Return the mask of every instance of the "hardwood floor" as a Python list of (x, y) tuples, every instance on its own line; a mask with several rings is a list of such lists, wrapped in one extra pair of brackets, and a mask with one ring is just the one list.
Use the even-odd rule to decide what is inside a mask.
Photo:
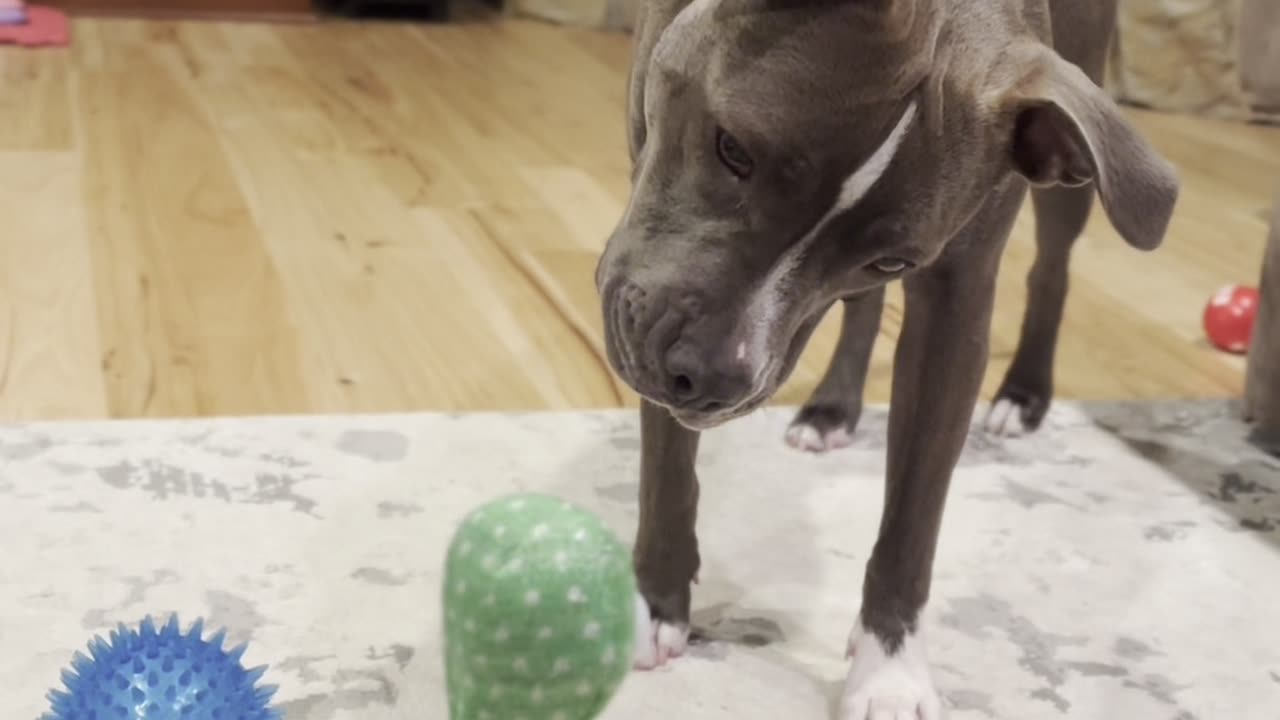
[[(0, 52), (0, 420), (365, 411), (600, 408), (636, 402), (605, 367), (592, 273), (597, 255), (625, 200), (628, 178), (622, 122), (628, 38), (521, 22), (476, 20), (438, 27), (381, 24), (268, 25), (81, 20), (70, 49)], [(1140, 124), (1184, 172), (1185, 192), (1166, 247), (1149, 256), (1128, 249), (1098, 216), (1074, 258), (1072, 293), (1062, 337), (1057, 382), (1061, 397), (1152, 398), (1239, 395), (1244, 363), (1207, 348), (1200, 329), (1200, 310), (1213, 290), (1228, 282), (1257, 283), (1265, 231), (1264, 211), (1280, 177), (1280, 131), (1135, 112)], [(1025, 271), (1032, 256), (1030, 215), (1023, 214), (1001, 278), (988, 391), (997, 383), (1018, 337)], [(818, 379), (833, 348), (836, 319), (829, 316), (778, 402), (798, 403)], [(895, 288), (875, 355), (869, 400), (887, 400), (892, 346), (903, 313)]]

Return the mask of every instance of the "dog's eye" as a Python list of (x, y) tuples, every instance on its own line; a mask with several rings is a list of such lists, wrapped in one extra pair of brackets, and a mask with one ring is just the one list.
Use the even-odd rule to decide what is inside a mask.
[(752, 158), (735, 138), (723, 129), (718, 129), (716, 139), (717, 153), (720, 160), (735, 176), (745, 179), (751, 175), (754, 165)]
[(879, 273), (888, 275), (897, 274), (914, 267), (913, 263), (900, 258), (882, 258), (868, 265), (867, 268)]

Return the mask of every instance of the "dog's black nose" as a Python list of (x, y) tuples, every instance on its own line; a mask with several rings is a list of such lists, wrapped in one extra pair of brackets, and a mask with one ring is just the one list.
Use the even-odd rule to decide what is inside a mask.
[(700, 352), (689, 344), (681, 342), (671, 347), (664, 358), (665, 384), (671, 405), (679, 409), (704, 413), (714, 413), (733, 407), (743, 400), (751, 390), (751, 380), (744, 367), (736, 363), (722, 363), (708, 360), (708, 354)]

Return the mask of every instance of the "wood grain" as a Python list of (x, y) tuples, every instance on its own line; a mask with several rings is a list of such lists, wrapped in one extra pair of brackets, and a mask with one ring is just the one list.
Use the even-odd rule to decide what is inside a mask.
[[(0, 235), (1, 418), (205, 416), (228, 414), (565, 409), (634, 406), (637, 400), (607, 369), (593, 275), (597, 256), (624, 207), (629, 179), (623, 123), (628, 37), (481, 15), (445, 25), (376, 23), (266, 24), (79, 19), (72, 48), (0, 55), (0, 208), (7, 232)], [(1085, 399), (1231, 397), (1243, 392), (1244, 363), (1209, 348), (1200, 331), (1200, 310), (1218, 286), (1257, 279), (1274, 179), (1280, 174), (1280, 131), (1134, 111), (1131, 116), (1181, 170), (1186, 188), (1165, 247), (1147, 255), (1128, 248), (1098, 213), (1075, 254), (1056, 382), (1060, 397)], [(1016, 344), (1033, 244), (1031, 214), (1023, 212), (1003, 266), (986, 390), (993, 391)], [(817, 382), (834, 347), (838, 317), (832, 312), (776, 401), (798, 403)], [(871, 371), (869, 400), (887, 401), (893, 345), (902, 317), (901, 292), (892, 288)]]
[(303, 361), (295, 340), (296, 331), (279, 276), (208, 115), (157, 54), (139, 53), (122, 69), (85, 69), (78, 74), (77, 95), (85, 119), (82, 179), (92, 246), (103, 367), (111, 412), (125, 416), (181, 416), (251, 413), (268, 406), (282, 412), (306, 410), (310, 403), (296, 373)]
[(5, 230), (0, 233), (0, 416), (8, 420), (37, 420), (103, 416), (109, 409), (100, 357), (97, 295), (94, 289), (89, 237), (84, 216), (78, 159), (70, 153), (5, 151), (0, 166), (0, 212)]
[(238, 18), (294, 20), (314, 17), (316, 12), (311, 0), (52, 0), (44, 4), (62, 9), (79, 16), (116, 16), (162, 18), (207, 18), (225, 21)]

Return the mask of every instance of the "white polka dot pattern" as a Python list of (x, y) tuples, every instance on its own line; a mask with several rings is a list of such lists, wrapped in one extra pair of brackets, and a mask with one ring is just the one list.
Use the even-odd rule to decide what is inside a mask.
[(629, 554), (616, 535), (593, 515), (558, 499), (533, 495), (524, 495), (488, 504), (470, 515), (454, 535), (446, 566), (446, 655), (452, 720), (484, 720), (488, 718), (539, 720), (591, 720), (603, 710), (626, 674), (634, 640), (634, 583)]

